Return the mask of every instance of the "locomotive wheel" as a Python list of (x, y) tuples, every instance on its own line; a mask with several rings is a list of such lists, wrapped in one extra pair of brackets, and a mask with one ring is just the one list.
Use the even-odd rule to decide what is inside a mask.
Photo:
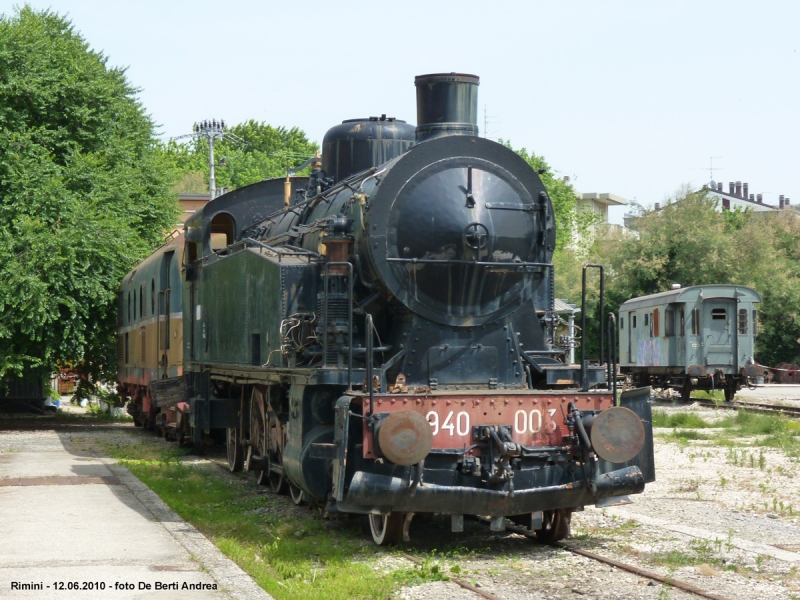
[(241, 443), (241, 436), (238, 428), (227, 428), (226, 433), (226, 439), (227, 457), (229, 469), (232, 472), (237, 472), (242, 470), (243, 462), (243, 453)]
[(405, 513), (391, 513), (387, 515), (379, 515), (369, 514), (369, 520), (370, 528), (374, 542), (378, 545), (396, 545), (402, 540), (403, 528), (405, 517)]
[(544, 511), (543, 518), (542, 528), (534, 531), (538, 540), (544, 543), (552, 543), (569, 537), (570, 533), (571, 511), (567, 509), (560, 509), (551, 511)]
[[(255, 396), (255, 391), (250, 403), (250, 447), (248, 451), (250, 456), (256, 456), (263, 457), (267, 456), (267, 452), (266, 429), (264, 421), (264, 416)], [(270, 477), (270, 470), (262, 470), (254, 471), (256, 484), (265, 486), (271, 484)]]
[(298, 487), (293, 484), (289, 484), (289, 493), (291, 497), (293, 503), (298, 506), (302, 504), (304, 500), (304, 491)]
[(284, 495), (289, 491), (289, 486), (284, 479), (282, 474), (271, 472), (269, 474), (269, 483), (270, 489), (273, 493), (277, 494)]

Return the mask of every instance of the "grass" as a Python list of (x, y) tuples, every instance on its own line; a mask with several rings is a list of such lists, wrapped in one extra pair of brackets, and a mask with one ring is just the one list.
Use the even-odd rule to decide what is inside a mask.
[(724, 546), (726, 550), (731, 550), (730, 535), (727, 543), (723, 540), (718, 539), (713, 541), (695, 539), (691, 540), (686, 548), (653, 553), (648, 558), (651, 563), (670, 567), (672, 569), (688, 566), (703, 565), (714, 565), (727, 570), (735, 570), (737, 566), (726, 564), (724, 560), (718, 553), (722, 552)]
[[(735, 438), (754, 437), (754, 445), (779, 449), (791, 457), (800, 458), (800, 421), (791, 419), (784, 415), (760, 413), (741, 409), (734, 414), (710, 423), (694, 413), (682, 412), (669, 414), (661, 409), (653, 412), (653, 426), (660, 428), (672, 428), (673, 432), (661, 435), (669, 440), (684, 443), (688, 440), (711, 440), (717, 444), (731, 446)], [(713, 428), (715, 432), (703, 433), (695, 430)], [(756, 465), (763, 470), (763, 454)]]
[(183, 464), (180, 460), (185, 453), (179, 449), (165, 450), (142, 444), (131, 446), (113, 446), (107, 449), (137, 477), (160, 496), (167, 505), (207, 536), (230, 558), (255, 579), (258, 584), (277, 599), (385, 599), (401, 586), (446, 578), (439, 564), (431, 558), (424, 559), (421, 565), (398, 569), (382, 568), (378, 560), (390, 553), (375, 546), (357, 525), (328, 522), (305, 509), (294, 509), (286, 501), (271, 494), (258, 493), (251, 480), (244, 478), (230, 478), (215, 467)]

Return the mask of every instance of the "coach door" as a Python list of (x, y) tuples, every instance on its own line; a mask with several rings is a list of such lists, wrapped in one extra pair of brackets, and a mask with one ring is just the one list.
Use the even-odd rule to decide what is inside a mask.
[(170, 309), (170, 298), (171, 286), (170, 277), (171, 265), (174, 255), (174, 251), (164, 253), (162, 260), (160, 278), (158, 329), (159, 358), (158, 367), (159, 378), (168, 378), (169, 356), (171, 334)]
[(706, 366), (713, 368), (725, 367), (728, 371), (732, 366), (735, 370), (736, 318), (735, 310), (736, 302), (732, 299), (711, 299), (703, 301), (703, 322), (704, 346), (706, 357)]

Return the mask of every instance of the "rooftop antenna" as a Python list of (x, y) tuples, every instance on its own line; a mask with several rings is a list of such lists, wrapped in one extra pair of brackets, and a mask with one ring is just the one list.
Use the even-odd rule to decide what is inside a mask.
[[(209, 196), (212, 201), (217, 195), (215, 173), (215, 168), (216, 164), (214, 156), (214, 145), (217, 140), (224, 141), (229, 141), (238, 144), (243, 144), (247, 143), (243, 139), (227, 130), (225, 125), (224, 120), (217, 121), (214, 119), (200, 122), (194, 124), (192, 133), (179, 136), (171, 139), (176, 140), (189, 138), (196, 139), (207, 139), (209, 146)], [(224, 158), (220, 161), (220, 166), (225, 166)]]
[[(483, 130), (484, 134), (484, 138), (491, 139), (489, 136), (490, 131), (489, 129), (489, 125), (491, 121), (497, 117), (488, 115), (487, 107), (488, 106), (484, 105), (484, 125)], [(491, 132), (494, 133), (494, 131)]]

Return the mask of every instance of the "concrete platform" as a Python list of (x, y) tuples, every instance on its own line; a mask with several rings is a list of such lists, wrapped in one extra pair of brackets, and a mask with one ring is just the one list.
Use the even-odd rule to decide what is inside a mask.
[[(65, 450), (52, 431), (0, 433), (0, 513), (0, 598), (147, 599), (151, 598), (204, 600), (219, 599), (266, 600), (272, 598), (199, 532), (167, 507), (157, 496), (123, 467), (109, 459), (74, 455)], [(28, 589), (13, 589), (13, 582), (26, 585)], [(182, 589), (184, 583), (194, 585), (189, 589)]]

